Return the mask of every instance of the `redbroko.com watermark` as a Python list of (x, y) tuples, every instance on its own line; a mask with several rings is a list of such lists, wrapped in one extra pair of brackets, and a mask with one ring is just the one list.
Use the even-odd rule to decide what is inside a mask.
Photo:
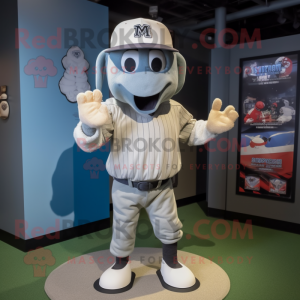
[[(141, 164), (137, 163), (139, 164), (114, 164), (113, 170), (162, 170), (160, 169), (168, 170), (182, 170), (186, 169), (185, 165), (181, 164), (168, 164), (161, 166), (163, 165), (157, 164)], [(238, 164), (227, 164), (229, 165), (223, 164), (189, 164), (189, 170), (236, 170), (245, 169), (245, 166)], [(99, 171), (103, 171), (106, 169), (104, 168)]]
[[(242, 74), (242, 68), (239, 66), (234, 67), (226, 66), (200, 66), (202, 65), (195, 66), (191, 66), (187, 65), (185, 70), (184, 66), (179, 66), (178, 69), (179, 74), (184, 74), (185, 71), (187, 75), (211, 75), (215, 70), (217, 75), (229, 75), (233, 73), (236, 75)], [(95, 75), (99, 72), (99, 74), (106, 75), (107, 73), (114, 74), (114, 75), (120, 72), (130, 75), (136, 74), (136, 72), (132, 66), (132, 71), (130, 72), (127, 71), (123, 65), (121, 70), (115, 66), (110, 67), (104, 66), (99, 69), (94, 65), (90, 70), (85, 67), (78, 69), (78, 67), (74, 67), (70, 66), (67, 70), (70, 75), (86, 74), (90, 74)], [(166, 71), (165, 73), (157, 73), (153, 72), (151, 68), (148, 66), (142, 71), (146, 74), (150, 72), (157, 75), (162, 74), (170, 74), (170, 71)]]
[[(74, 29), (76, 28), (63, 28), (59, 27), (49, 36), (37, 35), (32, 38), (29, 30), (25, 28), (15, 28), (15, 48), (25, 47), (27, 49), (41, 49), (45, 48), (54, 49), (59, 49), (63, 48), (68, 49), (73, 46), (78, 46), (82, 49), (88, 48), (95, 49), (98, 47), (107, 48), (107, 43), (109, 36), (109, 28), (103, 28), (97, 32), (93, 29), (89, 28)], [(250, 50), (256, 45), (257, 49), (261, 49), (261, 33), (259, 28), (254, 29), (251, 35), (246, 28), (241, 28), (239, 32), (227, 27), (217, 34), (216, 28), (208, 28), (199, 33), (199, 41), (203, 48), (212, 49), (216, 48), (216, 43), (209, 43), (206, 37), (210, 34), (213, 34), (221, 47), (227, 49), (231, 49), (239, 45), (239, 49), (244, 49), (246, 44)], [(115, 32), (111, 35), (110, 46), (114, 47), (119, 40), (119, 44), (132, 44), (135, 42), (134, 35), (134, 28), (133, 28), (127, 32), (120, 30), (119, 35)], [(165, 44), (165, 33), (163, 29), (159, 34), (152, 29), (152, 44)], [(178, 48), (183, 48), (187, 47), (185, 41), (188, 37), (188, 29), (174, 31), (179, 33), (181, 37), (178, 41)], [(139, 43), (147, 43), (149, 39), (142, 35), (139, 39)], [(225, 43), (224, 41), (227, 36), (231, 36), (231, 43)], [(198, 44), (194, 43), (190, 46), (194, 49), (198, 48)]]
[[(251, 219), (247, 220), (244, 224), (239, 222), (239, 220), (233, 220), (233, 223), (223, 219), (218, 219), (214, 221), (207, 219), (200, 219), (193, 226), (193, 234), (187, 234), (184, 238), (188, 239), (195, 238), (203, 240), (212, 239), (223, 240), (229, 238), (234, 240), (238, 238), (252, 240), (253, 238), (253, 228)], [(72, 220), (62, 219), (64, 220), (56, 219), (54, 225), (45, 229), (41, 227), (33, 227), (29, 233), (29, 223), (25, 220), (15, 220), (15, 239), (28, 239), (33, 238), (37, 240), (45, 238), (51, 240), (61, 240), (61, 235), (60, 231), (66, 229), (73, 227), (74, 223)], [(139, 220), (137, 227), (136, 234), (135, 234), (138, 239), (145, 240), (153, 236), (154, 232), (159, 232), (161, 227), (165, 229), (167, 220), (162, 221), (158, 219), (152, 225), (145, 220)], [(116, 219), (116, 223), (118, 227), (118, 231), (115, 238), (121, 238), (121, 234), (128, 237), (131, 237), (130, 230), (126, 230), (130, 227), (130, 222), (122, 222)], [(106, 239), (111, 238), (113, 227), (111, 227), (103, 232), (99, 231), (94, 233), (97, 238)], [(82, 225), (88, 223), (88, 220), (79, 220), (77, 224)], [(93, 239), (93, 235), (85, 235), (89, 239)], [(172, 224), (168, 224), (171, 231), (172, 229)]]
[[(142, 137), (139, 137), (135, 139), (125, 138), (113, 138), (109, 144), (110, 139), (107, 138), (104, 142), (98, 144), (94, 142), (87, 142), (86, 138), (76, 138), (77, 148), (77, 153), (81, 150), (86, 151), (95, 151), (99, 150), (101, 152), (137, 152), (141, 153), (145, 152), (148, 153), (155, 152), (159, 153), (164, 152), (171, 152), (175, 151), (180, 152), (185, 152), (185, 149), (180, 149), (179, 145), (179, 141), (171, 138), (152, 138), (146, 139)], [(240, 152), (242, 145), (246, 145), (246, 138), (242, 138), (240, 144), (237, 138), (230, 139), (226, 138), (222, 138), (216, 139), (214, 138), (206, 140), (203, 145), (205, 150), (209, 152), (216, 152), (218, 151), (223, 153), (228, 152)], [(216, 145), (211, 146), (207, 142), (217, 142)], [(243, 152), (247, 152), (247, 147), (243, 147)], [(194, 147), (190, 147), (190, 149), (194, 149)]]
[[(253, 256), (244, 256), (246, 257), (240, 256), (226, 256), (228, 257), (220, 256), (208, 256), (207, 259), (201, 256), (193, 255), (188, 256), (179, 254), (177, 257), (174, 257), (174, 263), (177, 259), (185, 265), (189, 264), (194, 265), (205, 265), (209, 264), (216, 263), (220, 265), (225, 264), (239, 264), (237, 265), (246, 264), (251, 264), (252, 262)], [(89, 256), (72, 257), (68, 256), (67, 264), (73, 264), (71, 265), (82, 264), (86, 265), (101, 264), (99, 265), (105, 264), (114, 265), (116, 257), (112, 256), (95, 256), (97, 257)], [(161, 264), (163, 257), (161, 256), (158, 257), (154, 256), (141, 256), (133, 261), (137, 261), (145, 265), (150, 264), (152, 265), (157, 264)], [(128, 259), (128, 264), (132, 263), (133, 260)]]

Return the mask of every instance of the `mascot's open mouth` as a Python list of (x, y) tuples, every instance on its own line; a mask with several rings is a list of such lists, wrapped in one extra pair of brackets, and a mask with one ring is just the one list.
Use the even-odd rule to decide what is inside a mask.
[(159, 99), (160, 92), (158, 94), (147, 97), (144, 97), (134, 96), (134, 100), (136, 105), (139, 110), (144, 111), (149, 111), (154, 109)]
[(149, 111), (154, 109), (156, 105), (159, 100), (160, 96), (171, 83), (168, 83), (163, 89), (160, 93), (150, 96), (146, 97), (134, 96), (134, 100), (136, 105), (139, 110), (144, 111)]

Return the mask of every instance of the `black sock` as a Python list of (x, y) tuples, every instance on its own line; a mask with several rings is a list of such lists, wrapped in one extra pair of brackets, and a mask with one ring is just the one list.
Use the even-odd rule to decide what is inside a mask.
[(116, 262), (114, 266), (113, 265), (112, 269), (118, 269), (116, 270), (122, 269), (126, 266), (129, 260), (129, 256), (125, 257), (116, 257)]
[(182, 268), (182, 266), (178, 263), (177, 254), (177, 242), (173, 244), (163, 244), (163, 259), (169, 267), (174, 268)]

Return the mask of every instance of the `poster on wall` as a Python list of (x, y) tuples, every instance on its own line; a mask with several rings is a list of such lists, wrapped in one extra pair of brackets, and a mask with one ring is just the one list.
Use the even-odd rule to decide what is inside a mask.
[(294, 198), (296, 171), (296, 150), (297, 146), (299, 105), (298, 94), (299, 81), (298, 70), (299, 52), (291, 52), (272, 55), (241, 59), (240, 66), (242, 71), (240, 77), (239, 110), (240, 117), (239, 124), (239, 137), (240, 151), (238, 155), (238, 163), (240, 167), (237, 178), (237, 194), (283, 201), (294, 202)]
[(67, 52), (67, 54), (63, 57), (62, 62), (63, 68), (64, 66), (65, 71), (62, 77), (59, 82), (59, 86), (61, 93), (65, 95), (68, 101), (72, 103), (77, 103), (77, 95), (82, 92), (83, 93), (91, 89), (90, 85), (88, 81), (87, 72), (89, 68), (89, 62), (85, 59), (84, 52), (77, 46), (72, 46)]

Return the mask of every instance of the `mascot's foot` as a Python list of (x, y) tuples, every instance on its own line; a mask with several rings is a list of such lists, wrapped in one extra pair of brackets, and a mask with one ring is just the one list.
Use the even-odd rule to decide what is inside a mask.
[(166, 264), (164, 260), (162, 260), (161, 269), (157, 271), (157, 274), (163, 287), (171, 291), (176, 292), (181, 292), (181, 293), (194, 291), (199, 288), (200, 284), (199, 280), (194, 276), (190, 269), (183, 265), (184, 264), (178, 263), (183, 267), (177, 268), (172, 268)]
[(94, 284), (94, 288), (98, 291), (103, 293), (112, 294), (122, 293), (127, 291), (131, 289), (132, 288), (135, 277), (135, 273), (131, 271), (130, 265), (126, 264), (125, 268), (119, 269), (113, 269), (114, 264), (113, 266), (112, 266), (104, 272), (100, 278), (96, 280)]

